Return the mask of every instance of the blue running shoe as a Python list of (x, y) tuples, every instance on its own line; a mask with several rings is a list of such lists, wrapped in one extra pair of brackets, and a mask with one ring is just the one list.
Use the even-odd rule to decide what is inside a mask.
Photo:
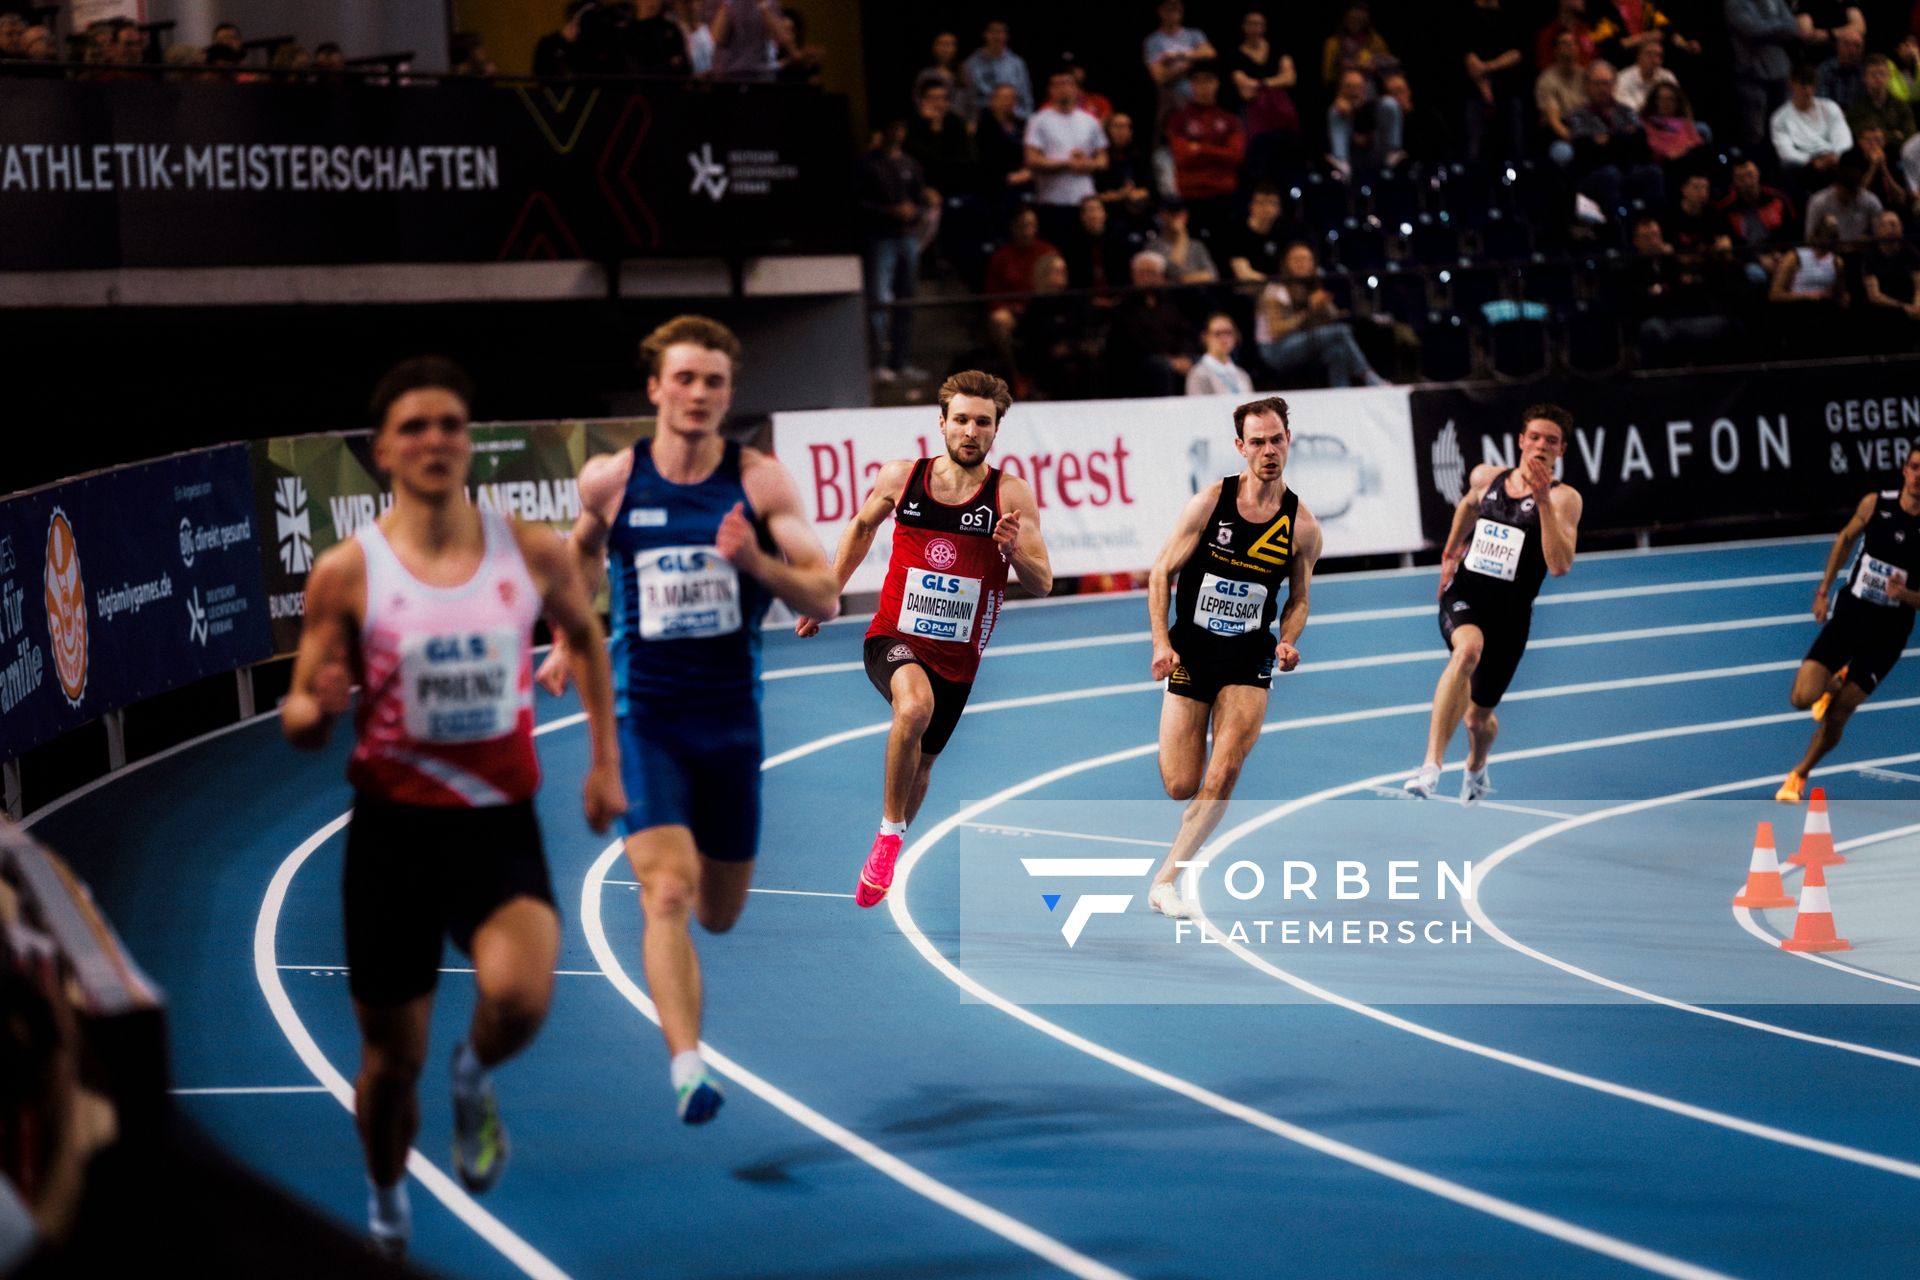
[(677, 1114), (683, 1122), (690, 1125), (704, 1124), (712, 1120), (717, 1114), (724, 1102), (724, 1096), (717, 1082), (703, 1069), (699, 1075), (677, 1090)]

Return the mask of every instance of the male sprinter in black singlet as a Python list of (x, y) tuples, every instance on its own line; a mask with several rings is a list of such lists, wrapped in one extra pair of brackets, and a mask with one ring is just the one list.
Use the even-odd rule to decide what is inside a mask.
[[(1159, 765), (1168, 796), (1188, 802), (1176, 839), (1149, 892), (1149, 905), (1164, 916), (1181, 917), (1190, 910), (1175, 884), (1179, 872), (1216, 828), (1263, 723), (1274, 667), (1291, 672), (1301, 659), (1295, 645), (1308, 619), (1310, 574), (1322, 548), (1319, 523), (1282, 479), (1291, 440), (1287, 402), (1272, 396), (1240, 405), (1233, 412), (1237, 449), (1247, 464), (1242, 474), (1214, 482), (1191, 499), (1151, 570), (1148, 599), (1153, 642), (1152, 675), (1166, 681), (1159, 735)], [(1281, 584), (1288, 590), (1284, 610), (1277, 607)], [(1207, 749), (1209, 722), (1213, 733), (1211, 757)], [(1278, 614), (1278, 641), (1271, 630)]]
[[(1797, 672), (1791, 695), (1793, 707), (1813, 710), (1819, 723), (1805, 756), (1788, 774), (1775, 799), (1785, 803), (1800, 803), (1808, 774), (1839, 742), (1848, 719), (1897, 662), (1912, 631), (1920, 595), (1910, 584), (1920, 566), (1920, 449), (1906, 456), (1900, 489), (1866, 494), (1834, 542), (1813, 602), (1814, 618), (1826, 623)], [(1829, 602), (1833, 581), (1861, 538), (1865, 541), (1829, 618)]]
[(1583, 500), (1578, 492), (1552, 478), (1557, 462), (1564, 454), (1573, 425), (1572, 414), (1553, 404), (1536, 404), (1523, 412), (1519, 466), (1507, 470), (1486, 462), (1474, 468), (1442, 551), (1439, 626), (1452, 655), (1435, 688), (1426, 761), (1403, 786), (1414, 797), (1428, 798), (1437, 784), (1447, 744), (1464, 716), (1470, 743), (1460, 802), (1473, 805), (1492, 791), (1487, 763), (1499, 726), (1495, 711), (1520, 662), (1529, 636), (1532, 604), (1546, 575), (1563, 576), (1572, 566)]

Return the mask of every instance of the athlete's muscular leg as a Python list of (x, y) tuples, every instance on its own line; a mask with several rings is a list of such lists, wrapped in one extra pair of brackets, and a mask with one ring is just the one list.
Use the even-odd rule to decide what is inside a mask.
[(883, 816), (888, 822), (905, 823), (917, 806), (913, 800), (915, 784), (920, 777), (921, 761), (920, 743), (934, 711), (934, 695), (925, 671), (917, 663), (906, 663), (894, 670), (890, 683), (893, 714), (887, 749), (883, 798)]
[(1826, 665), (1811, 659), (1802, 662), (1796, 674), (1790, 695), (1791, 706), (1800, 710), (1808, 710), (1822, 695), (1837, 691), (1833, 673)]
[(702, 855), (697, 914), (701, 924), (710, 933), (724, 933), (732, 928), (744, 907), (751, 882), (754, 865), (754, 860), (722, 861)]
[(930, 754), (922, 751), (911, 784), (906, 811), (906, 819), (909, 824), (915, 821), (925, 799), (930, 783), (930, 774), (938, 758), (938, 754)]
[(1451, 638), (1451, 655), (1447, 666), (1438, 680), (1433, 698), (1426, 763), (1438, 766), (1444, 763), (1444, 753), (1454, 731), (1458, 728), (1469, 706), (1471, 678), (1485, 649), (1482, 629), (1472, 624), (1463, 624), (1455, 629)]
[(1852, 714), (1870, 696), (1865, 689), (1849, 680), (1840, 687), (1822, 719), (1818, 722), (1807, 752), (1793, 771), (1805, 777), (1810, 775), (1821, 759), (1834, 749), (1840, 742), (1846, 725)]
[(690, 829), (681, 825), (648, 827), (627, 837), (626, 854), (640, 888), (639, 893), (643, 919), (643, 963), (650, 994), (658, 1008), (661, 1027), (670, 1052), (677, 1053), (698, 1048), (702, 996), (701, 977), (688, 923), (700, 892), (701, 864)]
[(1498, 733), (1499, 725), (1497, 716), (1492, 708), (1486, 708), (1470, 701), (1464, 716), (1469, 738), (1469, 747), (1466, 766), (1469, 771), (1477, 771), (1486, 768), (1491, 747)]
[(1192, 859), (1220, 822), (1246, 759), (1257, 741), (1267, 706), (1268, 690), (1253, 685), (1228, 685), (1221, 689), (1212, 708), (1213, 744), (1202, 779), (1183, 813), (1180, 828), (1171, 850), (1156, 876), (1156, 881), (1173, 881), (1181, 871), (1177, 863)]
[(1167, 692), (1163, 696), (1162, 713), (1160, 721), (1158, 758), (1161, 777), (1167, 794), (1172, 799), (1182, 801), (1191, 799), (1199, 789), (1207, 761), (1207, 727), (1213, 708), (1210, 704)]
[(431, 993), (393, 1007), (374, 1007), (355, 1000), (354, 1007), (362, 1037), (362, 1061), (355, 1088), (355, 1119), (370, 1176), (376, 1185), (389, 1188), (403, 1178), (407, 1153), (420, 1126), (416, 1087), (427, 1049), (432, 997)]
[(471, 1025), (470, 1042), (480, 1063), (489, 1068), (514, 1055), (532, 1040), (546, 1016), (552, 997), (554, 964), (559, 950), (560, 929), (556, 912), (548, 903), (521, 895), (500, 906), (474, 932), (471, 950), (478, 998)]

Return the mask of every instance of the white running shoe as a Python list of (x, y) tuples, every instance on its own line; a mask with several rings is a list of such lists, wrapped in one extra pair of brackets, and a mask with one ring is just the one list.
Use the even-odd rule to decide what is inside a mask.
[(1151, 909), (1164, 916), (1177, 919), (1186, 917), (1189, 913), (1189, 907), (1180, 896), (1173, 882), (1160, 882), (1153, 886), (1148, 895), (1148, 903)]
[(1439, 766), (1428, 763), (1422, 765), (1419, 770), (1405, 781), (1402, 788), (1409, 794), (1420, 799), (1430, 798), (1438, 784), (1441, 772)]
[(1492, 793), (1489, 769), (1483, 768), (1477, 771), (1466, 771), (1463, 778), (1460, 799), (1462, 806), (1471, 806)]

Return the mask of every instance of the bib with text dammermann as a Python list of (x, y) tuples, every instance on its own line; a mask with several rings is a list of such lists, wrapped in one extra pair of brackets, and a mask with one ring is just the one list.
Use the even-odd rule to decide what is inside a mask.
[(1527, 533), (1523, 529), (1482, 517), (1477, 522), (1474, 535), (1462, 564), (1467, 571), (1508, 582), (1515, 581)]
[(1852, 593), (1859, 599), (1868, 603), (1885, 606), (1896, 606), (1901, 603), (1897, 594), (1898, 590), (1905, 587), (1907, 582), (1907, 571), (1863, 552), (1851, 587)]
[(712, 545), (655, 548), (637, 553), (634, 560), (639, 597), (639, 633), (644, 640), (709, 638), (738, 632), (742, 624), (739, 573)]
[(1213, 635), (1228, 636), (1246, 635), (1262, 629), (1261, 622), (1269, 593), (1268, 587), (1262, 583), (1225, 578), (1207, 572), (1202, 578), (1195, 600), (1193, 624)]
[(910, 569), (906, 574), (897, 624), (902, 633), (932, 640), (966, 644), (971, 641), (981, 602), (982, 584), (981, 579), (936, 571), (922, 567)]
[(401, 650), (401, 683), (406, 733), (417, 742), (445, 744), (481, 742), (502, 737), (514, 732), (521, 703), (517, 680), (521, 661), (520, 636), (505, 628), (478, 632), (409, 637)]

